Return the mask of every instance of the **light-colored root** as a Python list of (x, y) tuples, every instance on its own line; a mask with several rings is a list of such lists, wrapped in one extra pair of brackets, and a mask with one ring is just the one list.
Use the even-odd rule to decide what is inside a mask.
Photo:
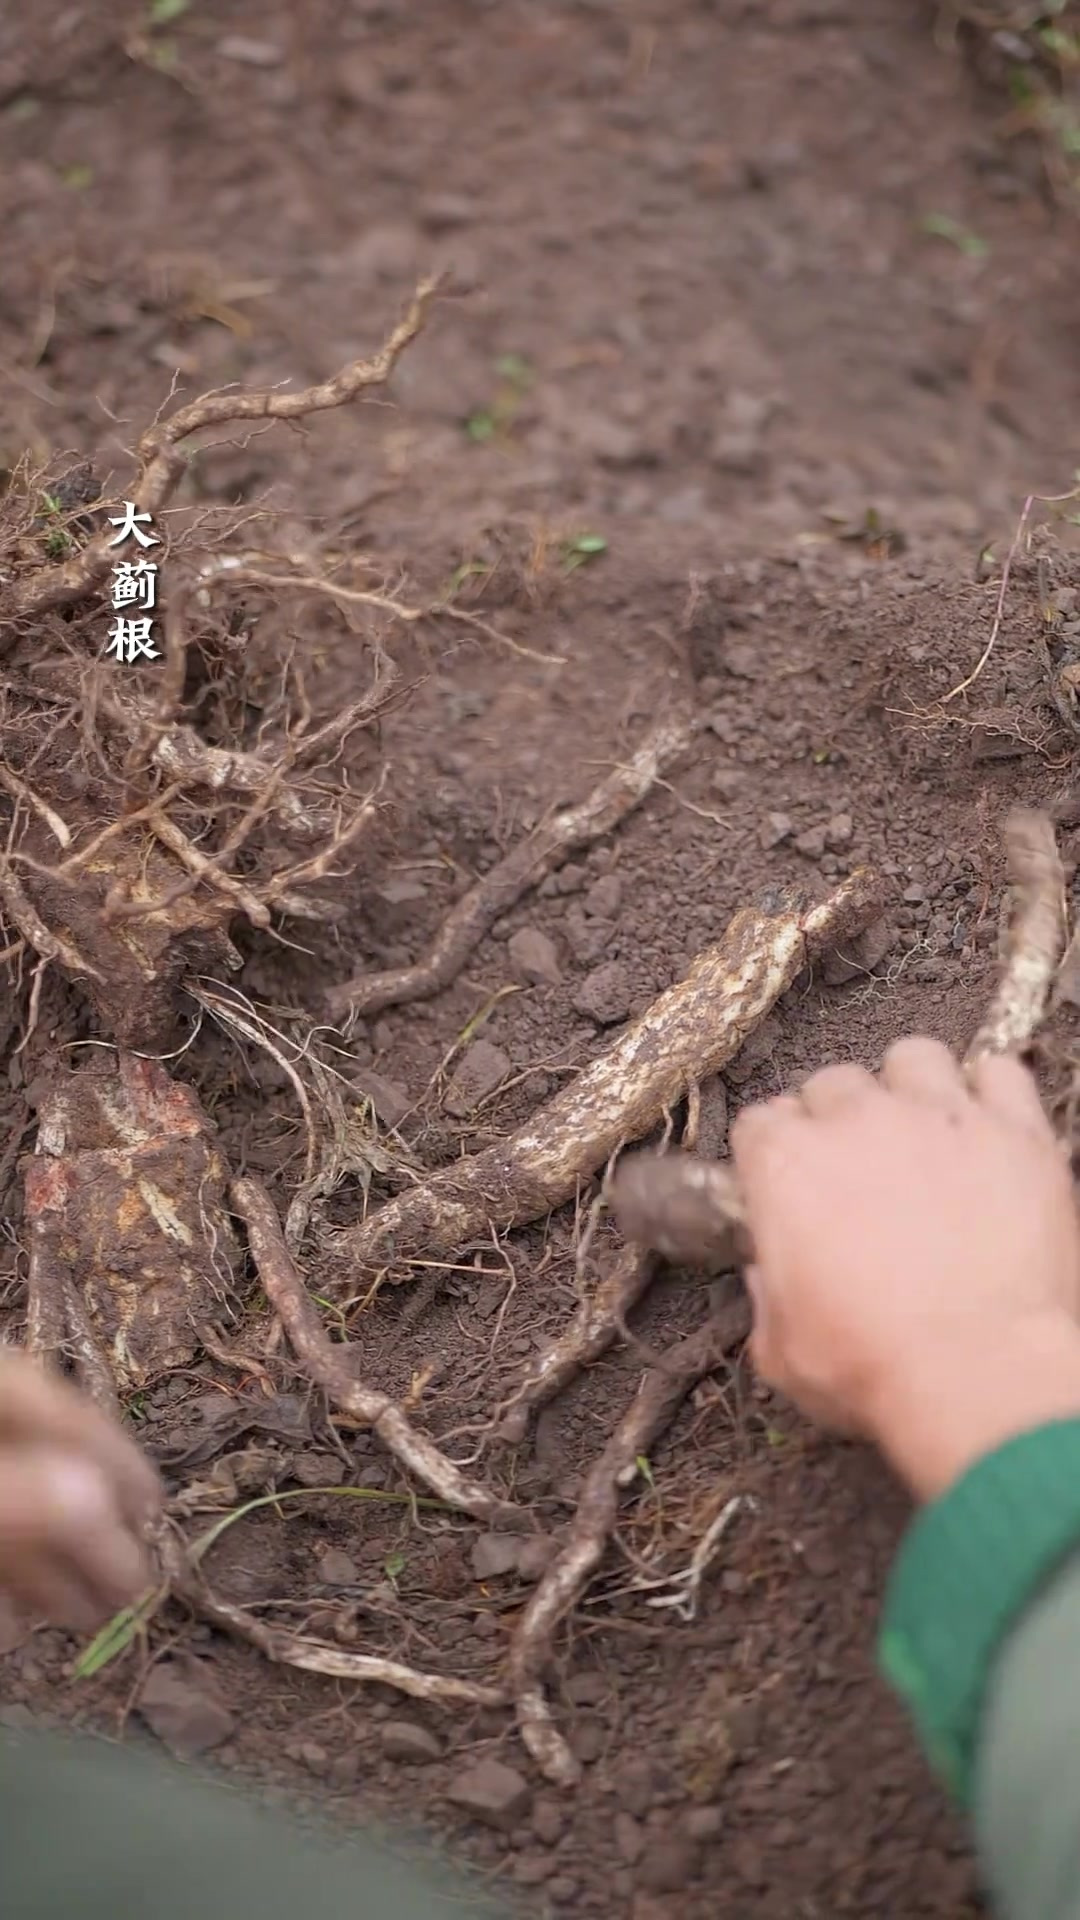
[(87, 978), (102, 979), (101, 971), (88, 961), (71, 942), (45, 924), (6, 859), (0, 857), (0, 906), (28, 945), (45, 961), (57, 961), (73, 979)]
[(401, 1408), (384, 1393), (364, 1386), (352, 1376), (347, 1352), (333, 1348), (290, 1256), (274, 1206), (262, 1184), (250, 1176), (235, 1180), (231, 1189), (232, 1204), (247, 1228), (250, 1250), (265, 1293), (284, 1326), (295, 1355), (308, 1377), (326, 1393), (332, 1405), (372, 1430), (400, 1463), (449, 1505), (488, 1524), (505, 1519), (521, 1519), (521, 1510), (467, 1477), (427, 1437), (414, 1428)]
[[(1017, 900), (1002, 973), (988, 1011), (965, 1056), (965, 1067), (985, 1053), (1020, 1051), (1029, 1045), (1045, 1014), (1066, 938), (1066, 902), (1064, 878), (1051, 820), (1043, 813), (1016, 809), (1006, 820), (1005, 839), (1009, 875)], [(752, 1258), (741, 1199), (733, 1172), (724, 1163), (700, 1162), (685, 1154), (641, 1154), (623, 1160), (611, 1179), (608, 1200), (618, 1224), (630, 1243), (695, 1267), (718, 1270)]]
[(1009, 879), (1014, 890), (1015, 908), (1009, 932), (1002, 976), (987, 1013), (965, 1056), (965, 1066), (983, 1054), (1021, 1051), (1029, 1046), (1045, 1015), (1067, 935), (1067, 909), (1065, 880), (1052, 821), (1045, 813), (1016, 808), (1005, 821), (1005, 840)]
[(588, 1472), (564, 1546), (539, 1583), (518, 1624), (510, 1650), (510, 1677), (522, 1741), (547, 1780), (567, 1789), (581, 1778), (581, 1766), (556, 1726), (543, 1688), (543, 1675), (552, 1658), (555, 1633), (596, 1572), (617, 1519), (620, 1490), (626, 1474), (665, 1431), (689, 1391), (747, 1336), (750, 1324), (749, 1302), (741, 1298), (666, 1353), (663, 1368), (645, 1374), (638, 1392), (602, 1453)]
[(635, 1245), (622, 1248), (591, 1294), (582, 1300), (564, 1331), (530, 1363), (518, 1388), (495, 1417), (494, 1438), (513, 1445), (523, 1440), (530, 1415), (544, 1406), (567, 1386), (582, 1368), (599, 1358), (615, 1342), (627, 1315), (649, 1286), (654, 1264), (648, 1252)]
[(204, 1621), (257, 1649), (272, 1662), (337, 1679), (387, 1686), (407, 1695), (441, 1707), (496, 1707), (505, 1703), (503, 1690), (447, 1676), (425, 1673), (403, 1663), (335, 1647), (311, 1637), (267, 1624), (251, 1613), (216, 1596), (173, 1546), (166, 1556), (170, 1591)]
[(694, 720), (679, 712), (661, 723), (624, 765), (618, 766), (583, 802), (560, 812), (541, 824), (473, 887), (449, 914), (427, 959), (415, 965), (357, 977), (330, 992), (327, 1002), (331, 1017), (338, 1020), (373, 1016), (388, 1007), (433, 997), (456, 977), (479, 942), (501, 916), (569, 856), (609, 832), (643, 802), (655, 784), (686, 749), (695, 734)]
[[(294, 420), (351, 403), (362, 393), (387, 382), (399, 358), (420, 331), (439, 284), (435, 278), (422, 281), (403, 316), (371, 359), (352, 361), (331, 378), (298, 392), (280, 388), (247, 392), (232, 390), (207, 393), (147, 428), (138, 442), (139, 473), (130, 484), (130, 496), (139, 510), (158, 514), (174, 493), (188, 467), (181, 447), (192, 435), (208, 427), (244, 421)], [(88, 595), (108, 572), (114, 557), (107, 528), (68, 559), (6, 584), (0, 594), (0, 626), (14, 637), (17, 622), (48, 610), (74, 605)], [(6, 635), (0, 638), (0, 652), (6, 651)]]
[(695, 1083), (726, 1065), (811, 958), (828, 944), (833, 930), (844, 940), (876, 911), (878, 887), (866, 870), (858, 870), (808, 915), (792, 909), (772, 915), (748, 908), (736, 913), (721, 940), (698, 956), (686, 978), (666, 991), (596, 1060), (504, 1142), (443, 1169), (383, 1205), (365, 1221), (327, 1239), (326, 1251), (336, 1286), (398, 1268), (399, 1279), (409, 1258), (448, 1258), (473, 1237), (529, 1223), (563, 1204), (623, 1146), (646, 1135)]

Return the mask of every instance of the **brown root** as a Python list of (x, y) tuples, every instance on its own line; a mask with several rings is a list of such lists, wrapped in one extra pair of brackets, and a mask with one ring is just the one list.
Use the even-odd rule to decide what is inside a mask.
[(543, 1688), (543, 1674), (552, 1659), (555, 1633), (599, 1566), (617, 1519), (622, 1480), (665, 1430), (689, 1391), (745, 1339), (750, 1327), (749, 1301), (737, 1299), (721, 1314), (667, 1351), (664, 1367), (645, 1374), (637, 1394), (605, 1448), (589, 1470), (562, 1550), (543, 1576), (519, 1621), (510, 1650), (510, 1677), (522, 1740), (547, 1780), (569, 1789), (581, 1778), (581, 1766), (556, 1727)]
[(852, 918), (870, 918), (877, 900), (876, 883), (861, 869), (807, 916), (792, 909), (772, 916), (751, 908), (737, 912), (721, 940), (698, 956), (687, 977), (660, 996), (608, 1049), (504, 1142), (445, 1168), (385, 1204), (368, 1219), (328, 1240), (327, 1253), (342, 1280), (405, 1267), (410, 1258), (441, 1259), (478, 1235), (528, 1223), (564, 1203), (622, 1147), (649, 1132), (695, 1083), (728, 1062), (807, 963), (809, 942), (824, 943), (833, 924), (847, 931)]
[(409, 1696), (441, 1707), (463, 1706), (496, 1707), (505, 1703), (504, 1690), (437, 1674), (424, 1673), (404, 1663), (351, 1651), (267, 1623), (248, 1611), (217, 1596), (172, 1540), (161, 1547), (170, 1592), (210, 1625), (255, 1648), (272, 1662), (337, 1679), (386, 1686)]
[(307, 1376), (326, 1394), (332, 1405), (372, 1430), (399, 1462), (449, 1505), (489, 1524), (500, 1519), (521, 1518), (520, 1510), (466, 1477), (428, 1438), (413, 1427), (400, 1407), (385, 1394), (364, 1386), (351, 1375), (348, 1354), (332, 1347), (290, 1256), (273, 1204), (261, 1183), (248, 1176), (233, 1182), (232, 1203), (247, 1228), (250, 1249), (263, 1287)]
[(538, 1354), (525, 1372), (520, 1385), (497, 1413), (493, 1437), (513, 1445), (524, 1439), (529, 1415), (543, 1407), (569, 1384), (581, 1369), (600, 1357), (618, 1338), (628, 1313), (646, 1291), (655, 1266), (648, 1252), (635, 1245), (622, 1248), (591, 1293), (583, 1299), (563, 1332)]
[(484, 935), (522, 896), (573, 853), (606, 834), (641, 804), (663, 773), (678, 759), (693, 738), (694, 724), (690, 716), (676, 713), (660, 724), (624, 765), (618, 766), (580, 805), (562, 810), (540, 825), (477, 883), (451, 911), (427, 959), (415, 965), (357, 977), (330, 992), (327, 1006), (334, 1019), (370, 1017), (391, 1006), (430, 998), (450, 984)]
[[(145, 430), (138, 444), (139, 473), (130, 490), (138, 511), (158, 514), (174, 494), (187, 468), (181, 444), (205, 428), (247, 421), (294, 420), (349, 404), (363, 393), (386, 383), (402, 353), (419, 333), (438, 286), (436, 279), (422, 281), (404, 315), (375, 356), (351, 362), (328, 380), (293, 393), (280, 389), (252, 392), (230, 391), (206, 394)], [(0, 598), (0, 630), (7, 629), (13, 643), (15, 622), (50, 610), (73, 606), (91, 594), (108, 573), (114, 554), (107, 531), (99, 534), (72, 558), (9, 583)]]
[(37, 1149), (25, 1172), (25, 1203), (30, 1232), (28, 1345), (53, 1364), (70, 1357), (86, 1390), (107, 1403), (192, 1360), (198, 1346), (197, 1325), (219, 1313), (233, 1286), (237, 1248), (222, 1202), (227, 1174), (193, 1091), (174, 1082), (158, 1062), (120, 1053), (115, 1064), (99, 1056), (40, 1095)]

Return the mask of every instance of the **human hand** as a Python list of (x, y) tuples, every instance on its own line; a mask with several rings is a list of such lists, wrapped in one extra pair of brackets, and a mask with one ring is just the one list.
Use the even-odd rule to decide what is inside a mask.
[(732, 1127), (732, 1151), (756, 1259), (747, 1276), (755, 1307), (753, 1357), (762, 1376), (822, 1423), (875, 1440), (920, 1497), (933, 1497), (984, 1453), (1025, 1429), (1080, 1410), (1080, 1231), (1069, 1172), (1027, 1070), (1013, 1058), (984, 1056), (965, 1077), (947, 1048), (928, 1039), (907, 1039), (890, 1048), (878, 1079), (853, 1064), (831, 1067), (811, 1077), (800, 1093), (746, 1109)]
[(71, 1388), (45, 1374), (30, 1357), (16, 1350), (0, 1348), (0, 1586), (23, 1612), (78, 1631), (96, 1627), (120, 1607), (133, 1601), (147, 1584), (149, 1571), (143, 1533), (160, 1508), (160, 1488), (155, 1470), (123, 1431)]

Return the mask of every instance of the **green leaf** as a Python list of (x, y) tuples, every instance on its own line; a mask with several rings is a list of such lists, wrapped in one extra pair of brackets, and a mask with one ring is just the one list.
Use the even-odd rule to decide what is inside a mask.
[(656, 1482), (649, 1458), (642, 1453), (635, 1457), (635, 1465), (640, 1476), (651, 1489), (655, 1490)]
[(117, 1613), (99, 1632), (84, 1650), (75, 1665), (74, 1674), (77, 1679), (90, 1678), (124, 1652), (157, 1609), (166, 1595), (164, 1588), (155, 1588), (143, 1596), (136, 1604)]
[(405, 1570), (406, 1562), (405, 1555), (397, 1551), (390, 1554), (384, 1562), (384, 1573), (391, 1582), (395, 1582)]
[(496, 422), (493, 415), (488, 411), (480, 411), (470, 416), (466, 422), (466, 431), (469, 438), (475, 442), (480, 443), (490, 440), (496, 432)]
[(533, 369), (525, 358), (514, 353), (499, 356), (495, 363), (495, 370), (499, 378), (519, 388), (526, 388), (532, 384), (534, 377)]
[(968, 258), (984, 258), (989, 252), (988, 242), (946, 213), (933, 212), (925, 215), (921, 223), (922, 231), (930, 236), (945, 239)]
[(167, 24), (179, 18), (187, 11), (189, 0), (149, 0), (148, 17), (151, 24), (155, 26)]
[(80, 191), (87, 189), (92, 183), (94, 178), (94, 171), (89, 165), (78, 163), (63, 170), (60, 176), (63, 184), (71, 190)]

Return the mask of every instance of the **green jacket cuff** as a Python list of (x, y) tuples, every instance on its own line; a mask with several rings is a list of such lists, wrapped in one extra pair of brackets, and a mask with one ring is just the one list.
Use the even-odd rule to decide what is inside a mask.
[(902, 1545), (890, 1578), (878, 1650), (881, 1671), (911, 1712), (929, 1760), (951, 1793), (965, 1806), (970, 1805), (976, 1749), (986, 1691), (996, 1656), (1009, 1632), (1045, 1582), (1080, 1540), (1080, 1418), (1057, 1421), (1016, 1437), (981, 1460), (914, 1521)]

